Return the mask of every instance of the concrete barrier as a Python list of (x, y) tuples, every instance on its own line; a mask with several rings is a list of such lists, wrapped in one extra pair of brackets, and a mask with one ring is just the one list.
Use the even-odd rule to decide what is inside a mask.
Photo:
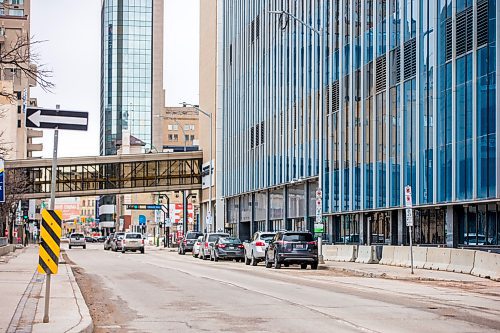
[(471, 274), (477, 276), (485, 278), (489, 278), (495, 281), (500, 281), (500, 254), (490, 253), (482, 251), (476, 251), (475, 255), (474, 264)]
[(394, 250), (394, 258), (393, 265), (395, 266), (406, 267), (410, 267), (410, 248), (407, 246), (396, 246)]
[(413, 260), (414, 268), (424, 268), (425, 264), (427, 260), (427, 256), (428, 248), (426, 247), (422, 247), (418, 246), (413, 248)]
[(388, 246), (383, 246), (382, 251), (382, 256), (379, 262), (379, 264), (388, 265), (394, 265), (394, 252), (396, 247), (394, 246), (390, 246), (386, 245)]
[(427, 259), (424, 268), (429, 269), (446, 271), (450, 263), (451, 257), (451, 249), (447, 248), (434, 248), (432, 247), (427, 249)]
[(456, 249), (450, 249), (451, 253), (450, 258), (450, 263), (447, 268), (447, 271), (463, 273), (470, 274), (474, 266), (474, 262), (476, 251), (472, 250)]
[(355, 245), (341, 245), (339, 249), (338, 257), (339, 261), (349, 262), (353, 262), (356, 260), (357, 256), (357, 246)]
[(0, 247), (0, 256), (2, 256), (15, 251), (15, 246), (11, 244), (8, 245)]
[(324, 260), (331, 261), (335, 261), (338, 255), (338, 246), (336, 245), (323, 245), (323, 256)]
[(375, 264), (379, 262), (376, 252), (376, 247), (374, 246), (364, 246), (360, 245), (358, 248), (357, 255), (355, 262), (360, 263), (371, 264)]

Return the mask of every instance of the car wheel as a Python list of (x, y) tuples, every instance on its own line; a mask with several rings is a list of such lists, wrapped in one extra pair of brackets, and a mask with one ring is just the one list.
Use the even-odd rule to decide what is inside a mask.
[(86, 249), (86, 245), (85, 246), (84, 244), (83, 249)]
[(289, 264), (284, 264), (284, 267), (289, 267)]
[(142, 255), (143, 254), (145, 253), (145, 249), (143, 248), (140, 250)]
[(125, 254), (126, 251), (122, 249), (121, 253), (122, 251), (122, 254)]
[(69, 245), (69, 249), (73, 248), (71, 247), (73, 246)]
[(251, 258), (251, 265), (253, 266), (257, 266), (258, 261), (257, 260), (254, 255), (252, 251)]
[(210, 259), (210, 261), (214, 261), (214, 252), (213, 254), (211, 250), (209, 257)]
[(244, 259), (246, 265), (250, 265), (250, 259), (248, 259), (247, 253), (245, 250)]
[(202, 258), (203, 260), (207, 260), (207, 258), (205, 252), (203, 252)]
[(195, 258), (199, 257), (198, 256), (198, 254), (194, 254), (194, 252), (192, 256)]
[(274, 269), (280, 269), (281, 267), (281, 265), (278, 260), (278, 256), (276, 252), (274, 259), (274, 261), (273, 265)]
[(307, 264), (302, 264), (300, 265), (301, 269), (307, 269)]
[(214, 254), (214, 261), (217, 262), (219, 261), (219, 259), (215, 253)]
[(317, 270), (318, 268), (318, 262), (313, 262), (315, 263), (311, 264), (311, 269), (313, 270)]
[(271, 268), (271, 262), (269, 262), (268, 256), (266, 251), (265, 256), (265, 267), (267, 268)]

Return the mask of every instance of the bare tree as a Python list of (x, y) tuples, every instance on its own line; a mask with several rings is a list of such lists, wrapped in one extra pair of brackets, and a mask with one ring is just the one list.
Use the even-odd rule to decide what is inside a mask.
[[(46, 65), (41, 63), (39, 54), (32, 49), (45, 41), (38, 41), (31, 37), (21, 35), (17, 35), (17, 38), (11, 42), (9, 47), (2, 47), (0, 50), (0, 69), (5, 76), (5, 69), (14, 69), (17, 75), (23, 76), (34, 82), (45, 91), (49, 92), (54, 88), (54, 84), (50, 80), (52, 77), (52, 71), (46, 68)], [(6, 91), (0, 91), (0, 96), (5, 96), (12, 100), (16, 98), (13, 93)]]
[[(4, 131), (0, 131), (0, 159), (4, 159), (11, 150), (10, 148), (5, 141), (3, 137), (4, 137)], [(5, 117), (5, 111), (1, 109), (0, 110), (0, 123)]]
[(11, 244), (13, 243), (13, 234), (15, 222), (17, 218), (17, 213), (20, 200), (22, 199), (24, 194), (28, 193), (31, 185), (26, 169), (11, 169), (9, 170), (5, 170), (5, 182), (7, 186), (5, 188), (5, 202), (0, 204), (0, 225), (1, 237), (3, 237), (4, 231), (8, 229), (8, 237)]

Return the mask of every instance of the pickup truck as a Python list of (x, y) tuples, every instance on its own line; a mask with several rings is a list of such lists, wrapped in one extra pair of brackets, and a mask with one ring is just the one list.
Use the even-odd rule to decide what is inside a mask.
[(265, 261), (265, 253), (268, 246), (276, 234), (272, 232), (264, 232), (260, 231), (253, 234), (252, 240), (246, 241), (243, 243), (244, 247), (244, 252), (245, 264), (255, 266), (261, 261)]

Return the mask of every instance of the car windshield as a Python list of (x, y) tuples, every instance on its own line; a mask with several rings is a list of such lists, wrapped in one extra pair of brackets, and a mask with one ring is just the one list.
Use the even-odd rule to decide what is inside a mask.
[(306, 242), (313, 241), (313, 238), (311, 234), (305, 233), (301, 233), (299, 234), (287, 234), (283, 235), (283, 239), (284, 241), (297, 242), (301, 242), (299, 241)]
[(208, 242), (212, 242), (216, 241), (219, 237), (226, 237), (230, 235), (227, 234), (212, 234), (208, 236)]
[(260, 237), (260, 239), (265, 241), (267, 242), (271, 241), (274, 237), (276, 235), (272, 234), (262, 234)]
[(126, 234), (126, 237), (124, 238), (129, 239), (140, 239), (142, 238), (141, 234)]
[(189, 233), (186, 235), (186, 239), (196, 239), (202, 234), (198, 233)]
[(72, 234), (71, 238), (72, 237), (73, 238), (77, 238), (84, 237), (83, 234)]
[(241, 240), (239, 238), (231, 237), (223, 237), (225, 238), (220, 238), (219, 241), (220, 243), (231, 244), (241, 244)]

